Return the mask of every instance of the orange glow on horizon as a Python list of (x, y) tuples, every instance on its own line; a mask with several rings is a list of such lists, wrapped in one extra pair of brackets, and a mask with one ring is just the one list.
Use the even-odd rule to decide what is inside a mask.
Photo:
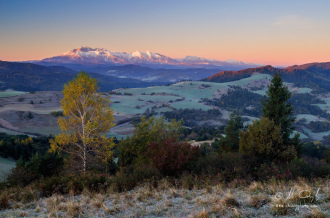
[[(155, 48), (150, 52), (158, 53), (173, 58), (183, 58), (186, 56), (196, 56), (223, 61), (229, 60), (233, 60), (264, 65), (283, 66), (299, 65), (307, 63), (318, 62), (330, 62), (330, 56), (327, 52), (317, 51), (315, 48), (303, 51), (297, 50), (273, 49), (267, 48), (269, 51), (259, 48), (237, 51), (237, 49), (230, 50), (230, 48), (223, 49), (225, 52), (219, 52), (212, 50), (209, 52), (204, 49), (197, 52), (192, 50), (184, 51), (180, 49), (180, 54), (179, 52), (167, 49)], [(58, 48), (49, 47), (46, 49), (32, 49), (28, 48), (23, 50), (8, 49), (9, 51), (4, 54), (0, 54), (0, 60), (5, 61), (21, 61), (40, 60), (46, 58), (57, 56), (62, 53), (63, 53), (81, 46), (77, 46), (73, 48)], [(111, 51), (120, 51), (130, 53), (134, 52), (123, 49), (109, 49)], [(137, 49), (133, 51), (139, 50), (140, 52), (144, 52), (150, 49)], [(89, 46), (93, 48), (97, 46)], [(103, 48), (107, 49), (104, 45)]]

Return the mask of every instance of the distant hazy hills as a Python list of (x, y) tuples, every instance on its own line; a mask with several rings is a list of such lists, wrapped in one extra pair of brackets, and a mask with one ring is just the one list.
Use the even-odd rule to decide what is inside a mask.
[[(65, 67), (57, 66), (42, 66), (34, 64), (26, 63), (21, 63), (0, 61), (0, 90), (12, 89), (20, 91), (46, 91), (50, 90), (52, 91), (63, 90), (63, 85), (76, 76), (77, 72), (71, 69)], [(97, 73), (89, 73), (90, 75), (98, 80), (102, 91), (111, 90), (116, 88), (131, 87), (129, 88), (138, 87), (146, 87), (159, 84), (165, 84), (163, 83), (150, 83), (128, 78), (124, 79), (111, 76), (102, 75)]]
[(320, 91), (325, 90), (330, 91), (330, 62), (325, 63), (310, 63), (308, 64), (291, 66), (283, 69), (275, 68), (270, 65), (266, 66), (236, 71), (223, 71), (215, 74), (202, 80), (202, 81), (217, 82), (225, 82), (232, 81), (243, 78), (248, 77), (254, 73), (260, 73), (273, 75), (277, 72), (281, 74), (284, 81), (294, 83), (302, 88), (307, 86)]
[(76, 65), (74, 66), (67, 66), (71, 68), (71, 69), (80, 70), (82, 69), (88, 71), (121, 78), (131, 78), (140, 80), (148, 82), (164, 82), (171, 83), (184, 80), (198, 80), (212, 75), (219, 71), (219, 69), (192, 68), (184, 69), (155, 68), (152, 68), (144, 66), (134, 65), (112, 66), (97, 65), (97, 66)]
[(0, 90), (11, 89), (22, 91), (45, 91), (52, 90), (54, 91), (63, 89), (63, 85), (73, 78), (79, 70), (86, 70), (92, 76), (98, 79), (101, 90), (103, 91), (126, 87), (130, 88), (139, 87), (146, 87), (154, 85), (163, 85), (167, 83), (183, 80), (200, 80), (214, 82), (225, 82), (232, 81), (248, 77), (254, 73), (273, 74), (276, 72), (280, 73), (285, 81), (293, 83), (299, 87), (309, 87), (319, 92), (326, 91), (330, 91), (330, 62), (326, 63), (313, 63), (296, 66), (291, 66), (283, 69), (279, 68), (275, 68), (269, 65), (261, 67), (251, 68), (235, 71), (223, 71), (219, 72), (218, 69), (193, 68), (185, 69), (152, 68), (135, 65), (112, 66), (100, 65), (88, 65), (90, 66), (76, 64), (71, 66), (72, 69), (61, 66), (45, 66), (28, 63), (21, 63), (0, 61)]
[(222, 61), (193, 56), (186, 56), (185, 58), (175, 59), (158, 53), (148, 52), (141, 52), (137, 51), (132, 53), (120, 52), (115, 52), (102, 48), (79, 47), (79, 48), (63, 53), (57, 56), (48, 58), (38, 61), (32, 61), (35, 63), (46, 65), (59, 65), (64, 66), (77, 64), (82, 65), (124, 65), (131, 64), (151, 67), (164, 68), (187, 68), (191, 67), (212, 68), (220, 68), (223, 70), (236, 70), (259, 66), (256, 64), (251, 64), (233, 60)]

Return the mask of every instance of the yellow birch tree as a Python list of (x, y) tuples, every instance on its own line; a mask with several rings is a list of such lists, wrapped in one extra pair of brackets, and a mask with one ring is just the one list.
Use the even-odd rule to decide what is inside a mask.
[(64, 97), (61, 101), (61, 105), (64, 117), (60, 117), (58, 122), (61, 129), (62, 133), (56, 136), (54, 140), (50, 140), (51, 144), (50, 152), (64, 152), (70, 154), (70, 158), (78, 159), (78, 168), (82, 170), (84, 174), (90, 165), (97, 160), (107, 161), (112, 157), (113, 140), (106, 138), (102, 133), (108, 132), (111, 127), (115, 126), (114, 122), (113, 113), (109, 106), (110, 100), (99, 93), (98, 90), (97, 80), (90, 77), (86, 72), (80, 72), (74, 79), (64, 86), (64, 90), (63, 91)]

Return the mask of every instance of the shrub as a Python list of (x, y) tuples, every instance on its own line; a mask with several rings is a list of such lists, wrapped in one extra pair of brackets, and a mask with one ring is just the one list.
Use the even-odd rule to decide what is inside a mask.
[(238, 151), (239, 149), (239, 133), (242, 129), (243, 131), (243, 122), (240, 115), (235, 113), (232, 113), (228, 122), (228, 126), (224, 129), (226, 135), (225, 138), (222, 138), (219, 143), (222, 150), (227, 151)]
[(48, 153), (42, 156), (37, 153), (30, 157), (29, 161), (25, 163), (21, 157), (17, 162), (16, 166), (8, 177), (8, 182), (12, 185), (20, 185), (25, 186), (38, 179), (42, 177), (50, 177), (54, 175), (58, 175), (62, 169), (63, 165), (63, 159), (57, 155)]
[(167, 122), (164, 117), (156, 118), (153, 116), (148, 119), (146, 116), (142, 116), (140, 124), (135, 125), (134, 135), (130, 138), (121, 141), (119, 145), (119, 162), (120, 166), (127, 166), (133, 164), (146, 164), (151, 162), (147, 156), (147, 146), (149, 143), (156, 142), (158, 143), (163, 141), (167, 138), (172, 138), (178, 139), (181, 133), (182, 129), (182, 122), (177, 122), (173, 119), (171, 122)]
[(0, 210), (10, 208), (9, 198), (9, 194), (7, 192), (3, 192), (0, 196)]
[(330, 164), (330, 148), (329, 148), (324, 152), (323, 157), (326, 162), (326, 163)]
[(137, 186), (139, 183), (146, 182), (150, 183), (155, 187), (157, 187), (157, 181), (161, 178), (160, 173), (157, 169), (150, 165), (139, 164), (135, 164), (137, 165), (134, 165), (123, 167), (118, 171), (114, 180), (114, 188), (118, 191), (120, 192), (130, 190)]
[(55, 111), (51, 112), (51, 116), (52, 114), (54, 117), (58, 117), (63, 116), (63, 111)]
[(219, 154), (215, 152), (211, 153), (205, 155), (207, 156), (201, 156), (192, 167), (192, 171), (196, 174), (199, 174), (214, 175), (218, 174), (222, 166), (222, 161)]
[(247, 156), (260, 157), (259, 160), (264, 161), (266, 160), (271, 161), (277, 160), (280, 161), (290, 161), (296, 157), (296, 152), (295, 148), (291, 145), (287, 145), (283, 143), (282, 135), (280, 127), (275, 125), (274, 121), (261, 117), (260, 121), (254, 121), (252, 125), (248, 125), (247, 131), (240, 131), (240, 147), (239, 149), (241, 153), (247, 155)]
[(39, 190), (43, 196), (49, 196), (53, 194), (67, 194), (71, 191), (75, 194), (81, 194), (84, 189), (88, 190), (92, 192), (103, 192), (113, 183), (113, 179), (109, 178), (104, 174), (85, 174), (83, 175), (62, 175), (58, 177), (52, 177), (40, 180), (40, 183), (35, 183), (36, 187), (35, 188)]
[(193, 161), (197, 160), (201, 152), (199, 147), (197, 146), (194, 147), (186, 142), (178, 142), (173, 138), (168, 138), (161, 142), (153, 142), (149, 143), (147, 147), (148, 151), (148, 156), (150, 159), (152, 165), (165, 175), (176, 175), (186, 169), (187, 165)]
[(221, 201), (221, 202), (224, 206), (231, 207), (240, 207), (240, 204), (239, 203), (232, 195), (228, 194), (228, 195), (224, 197)]

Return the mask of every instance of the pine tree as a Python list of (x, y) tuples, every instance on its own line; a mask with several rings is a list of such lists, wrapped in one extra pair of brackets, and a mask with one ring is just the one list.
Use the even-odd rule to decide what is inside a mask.
[(280, 126), (282, 135), (283, 143), (287, 145), (292, 143), (290, 136), (295, 128), (293, 127), (293, 123), (295, 119), (293, 115), (294, 108), (290, 102), (287, 101), (291, 98), (291, 94), (287, 87), (284, 85), (280, 74), (276, 73), (272, 79), (270, 85), (268, 86), (267, 97), (264, 98), (262, 102), (263, 107), (262, 110), (264, 117), (274, 121), (275, 125)]
[(296, 157), (296, 153), (295, 148), (291, 145), (287, 145), (283, 144), (283, 140), (281, 132), (280, 126), (276, 125), (274, 121), (267, 118), (260, 117), (260, 120), (255, 120), (252, 124), (248, 124), (248, 127), (246, 131), (240, 131), (240, 153), (248, 156), (252, 158), (256, 158), (260, 161), (275, 161), (273, 160), (282, 161), (290, 161)]
[(243, 131), (243, 122), (240, 115), (236, 112), (233, 112), (230, 116), (230, 118), (228, 122), (228, 126), (224, 129), (226, 136), (223, 140), (220, 140), (220, 146), (222, 150), (229, 151), (238, 151), (239, 149), (239, 133), (242, 129)]

